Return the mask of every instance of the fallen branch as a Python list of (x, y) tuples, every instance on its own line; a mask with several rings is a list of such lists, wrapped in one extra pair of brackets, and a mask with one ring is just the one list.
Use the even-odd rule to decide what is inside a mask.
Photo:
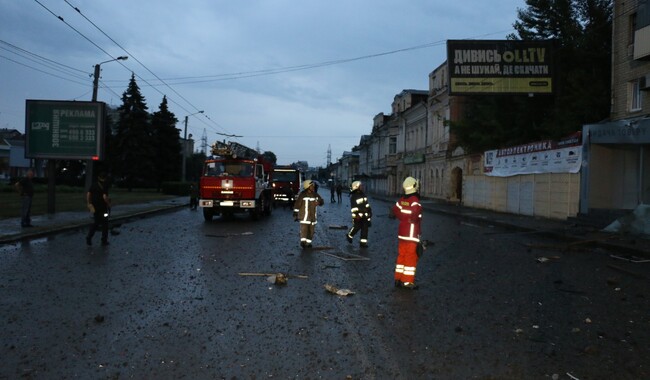
[[(279, 274), (277, 273), (259, 273), (245, 272), (241, 272), (243, 273), (238, 273), (238, 275), (243, 276), (262, 276), (266, 277), (271, 276), (275, 276)], [(305, 275), (292, 275), (288, 274), (284, 277), (291, 278), (295, 278), (306, 279), (309, 277)]]

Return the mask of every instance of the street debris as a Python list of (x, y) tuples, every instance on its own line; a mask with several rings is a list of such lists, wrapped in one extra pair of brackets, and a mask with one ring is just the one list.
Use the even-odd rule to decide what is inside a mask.
[(336, 254), (326, 253), (324, 254), (330, 256), (346, 261), (353, 261), (357, 260), (362, 261), (371, 260), (367, 257), (366, 257), (349, 253), (345, 253), (339, 252)]
[(568, 376), (573, 380), (579, 380), (579, 379), (571, 374), (572, 373), (567, 372), (566, 375)]
[(241, 273), (237, 273), (241, 276), (259, 276), (266, 277), (268, 282), (270, 282), (276, 285), (286, 285), (289, 278), (293, 278), (306, 279), (309, 277), (305, 275), (292, 275), (280, 273), (259, 273), (243, 272)]
[(636, 256), (632, 255), (626, 257), (612, 254), (610, 257), (621, 260), (628, 261), (634, 263), (646, 263), (650, 262), (650, 259), (642, 259)]
[(543, 257), (538, 257), (537, 256), (536, 261), (540, 263), (544, 263), (548, 262), (552, 260), (557, 260), (561, 258), (559, 256), (555, 256), (547, 257), (541, 256)]
[(620, 217), (602, 230), (606, 232), (615, 232), (636, 235), (650, 235), (650, 205), (640, 204), (630, 214)]
[(329, 229), (334, 229), (345, 230), (349, 227), (342, 225), (329, 225)]
[(280, 273), (273, 275), (267, 277), (267, 281), (275, 284), (276, 285), (286, 285), (287, 283), (287, 278), (284, 274)]
[(346, 296), (355, 294), (356, 293), (348, 289), (340, 289), (330, 284), (325, 284), (324, 286), (325, 288), (328, 292), (342, 296)]
[(253, 232), (245, 232), (241, 233), (230, 233), (221, 235), (207, 234), (204, 236), (209, 237), (215, 237), (220, 238), (238, 236), (248, 236), (253, 235)]

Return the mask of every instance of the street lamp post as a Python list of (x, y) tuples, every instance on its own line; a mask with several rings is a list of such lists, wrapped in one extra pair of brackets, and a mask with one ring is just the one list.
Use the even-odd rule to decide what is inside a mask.
[(184, 118), (184, 131), (182, 155), (182, 170), (181, 181), (184, 182), (186, 181), (186, 166), (187, 144), (187, 130), (188, 120), (189, 116), (195, 115), (200, 113), (204, 113), (204, 109), (194, 113), (186, 116)]
[[(98, 84), (100, 75), (100, 66), (105, 63), (115, 61), (128, 59), (128, 56), (120, 56), (116, 58), (99, 63), (94, 66), (93, 83), (93, 88), (92, 101), (95, 102), (97, 101)], [(85, 183), (86, 189), (89, 189), (92, 183), (93, 173), (93, 160), (87, 160), (86, 165), (86, 178)], [(96, 138), (100, 138), (98, 135)]]
[(100, 67), (102, 64), (114, 61), (123, 60), (127, 60), (129, 56), (119, 56), (117, 58), (99, 63), (94, 66), (93, 92), (92, 99), (93, 102), (96, 102), (97, 100), (98, 85), (100, 73)]

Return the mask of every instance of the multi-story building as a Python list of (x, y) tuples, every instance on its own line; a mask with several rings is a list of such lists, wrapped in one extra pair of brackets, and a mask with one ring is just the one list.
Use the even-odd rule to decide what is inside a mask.
[(461, 118), (462, 98), (448, 96), (447, 64), (443, 63), (429, 75), (429, 90), (404, 90), (395, 96), (391, 105), (392, 111), (390, 115), (378, 114), (374, 117), (371, 135), (362, 137), (358, 147), (359, 157), (359, 177), (366, 181), (366, 187), (370, 192), (393, 196), (401, 193), (401, 181), (408, 176), (413, 176), (420, 179), (420, 192), (423, 197), (460, 202), (462, 195), (462, 180), (463, 172), (468, 165), (463, 149), (456, 146), (450, 130), (450, 123)]
[(583, 126), (583, 164), (581, 179), (580, 213), (593, 215), (602, 212), (621, 211), (633, 209), (638, 205), (650, 203), (650, 118), (650, 98), (647, 93), (650, 89), (650, 8), (644, 0), (615, 0), (613, 4), (612, 43), (611, 121)]
[(336, 168), (336, 177), (341, 183), (344, 188), (348, 188), (354, 180), (355, 176), (359, 173), (359, 153), (356, 151), (348, 152), (350, 151), (345, 151), (342, 156), (338, 161), (338, 164)]

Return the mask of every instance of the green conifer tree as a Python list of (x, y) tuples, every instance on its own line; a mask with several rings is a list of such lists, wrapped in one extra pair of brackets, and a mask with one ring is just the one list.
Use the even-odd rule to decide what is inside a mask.
[(157, 164), (155, 168), (157, 185), (159, 189), (163, 181), (178, 181), (181, 175), (181, 162), (182, 158), (181, 153), (180, 133), (176, 126), (178, 120), (173, 113), (169, 111), (167, 99), (164, 95), (162, 101), (157, 112), (153, 113), (151, 121), (155, 151), (156, 159)]
[(149, 121), (150, 117), (145, 100), (135, 80), (133, 73), (127, 89), (122, 95), (122, 105), (118, 108), (119, 114), (119, 119), (113, 144), (112, 160), (115, 179), (122, 185), (131, 190), (135, 187), (148, 187), (154, 185), (156, 176), (152, 169), (156, 166), (153, 135)]

